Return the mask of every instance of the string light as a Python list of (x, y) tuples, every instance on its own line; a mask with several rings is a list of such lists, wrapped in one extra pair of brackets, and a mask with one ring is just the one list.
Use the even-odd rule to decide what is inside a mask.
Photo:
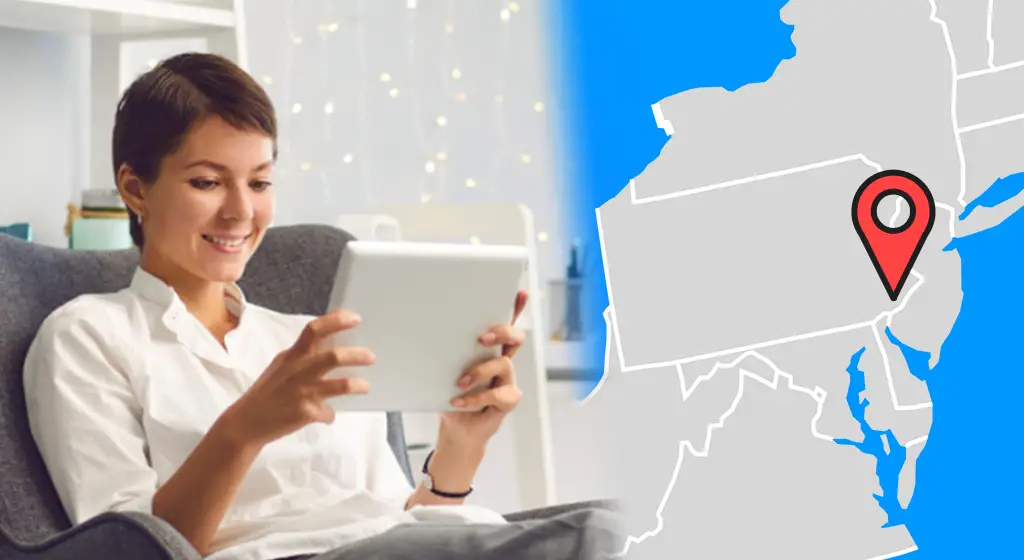
[(432, 199), (432, 195), (429, 193), (425, 193), (421, 194), (420, 199), (422, 203), (427, 203)]
[(150, 69), (154, 69), (157, 66), (158, 62), (156, 59), (151, 59), (148, 61), (148, 65)]
[(533, 107), (534, 111), (539, 113), (544, 111), (545, 107), (544, 103), (542, 101), (538, 101), (536, 102), (535, 102)]
[(302, 111), (302, 107), (301, 103), (294, 103), (292, 106), (292, 112), (296, 114), (301, 112)]
[(546, 231), (542, 231), (537, 234), (537, 237), (538, 241), (542, 242), (546, 242), (548, 239), (548, 234)]
[(433, 160), (428, 160), (425, 164), (425, 169), (426, 173), (431, 174), (435, 172), (436, 168), (436, 164)]
[(386, 83), (391, 81), (391, 76), (388, 72), (384, 72), (380, 74), (379, 78), (381, 82), (385, 82)]
[(500, 17), (503, 22), (508, 22), (510, 19), (511, 14), (509, 9), (502, 9), (500, 12)]
[(300, 169), (303, 171), (307, 172), (311, 170), (313, 165), (309, 162), (302, 162), (300, 165)]
[(339, 28), (339, 24), (335, 22), (331, 22), (333, 23), (328, 24), (327, 29), (329, 32), (333, 33), (337, 32)]
[(417, 0), (407, 0), (407, 6), (409, 9), (413, 9), (417, 8), (417, 4), (418, 4)]
[(532, 161), (532, 157), (529, 153), (524, 153), (520, 155), (520, 161), (525, 164), (530, 164)]
[(446, 161), (448, 156), (446, 152), (442, 151), (436, 153), (435, 158), (436, 160), (441, 161)]
[(450, 23), (446, 23), (445, 26), (445, 33), (451, 36), (454, 32), (454, 24)]
[(479, 237), (477, 236), (471, 236), (470, 239), (470, 243), (474, 245), (480, 245), (481, 241)]
[(342, 160), (345, 164), (350, 164), (352, 163), (354, 159), (354, 155), (353, 154), (349, 152), (344, 154)]
[(468, 188), (474, 188), (477, 186), (477, 182), (472, 178), (467, 178), (465, 181), (465, 186)]
[(324, 108), (324, 112), (327, 114), (332, 114), (336, 111), (335, 110), (333, 102), (327, 102)]
[(447, 118), (445, 116), (441, 115), (436, 118), (436, 122), (439, 127), (443, 127), (447, 126), (448, 122)]
[(462, 102), (466, 102), (467, 96), (465, 92), (460, 92), (455, 95), (456, 102), (457, 101)]
[(391, 98), (393, 99), (398, 97), (399, 93), (399, 89), (397, 88), (391, 88), (388, 93)]
[(461, 70), (458, 68), (454, 68), (451, 73), (452, 78), (456, 80), (457, 80), (461, 79), (462, 75)]
[(494, 97), (494, 102), (497, 104), (502, 104), (504, 100), (504, 96), (501, 94), (496, 94)]
[(508, 6), (512, 13), (518, 13), (520, 10), (520, 6), (518, 2), (512, 1), (510, 2), (509, 2)]
[(262, 81), (263, 81), (265, 85), (269, 85), (273, 84), (273, 79), (271, 76), (267, 75), (263, 75), (262, 77)]

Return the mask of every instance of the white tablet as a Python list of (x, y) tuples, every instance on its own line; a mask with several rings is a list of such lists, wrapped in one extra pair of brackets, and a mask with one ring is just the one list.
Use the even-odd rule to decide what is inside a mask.
[(472, 365), (500, 355), (500, 346), (484, 347), (477, 340), (490, 326), (511, 322), (515, 299), (528, 263), (526, 247), (512, 246), (443, 244), (409, 242), (350, 241), (344, 249), (328, 309), (344, 308), (359, 314), (362, 320), (359, 325), (335, 336), (332, 343), (341, 346), (363, 346), (375, 353), (374, 365), (335, 369), (329, 376), (359, 375), (370, 381), (370, 392), (365, 395), (347, 395), (331, 399), (328, 403), (338, 411), (363, 411), (436, 412), (453, 410), (450, 401), (462, 392), (456, 385), (458, 378)]

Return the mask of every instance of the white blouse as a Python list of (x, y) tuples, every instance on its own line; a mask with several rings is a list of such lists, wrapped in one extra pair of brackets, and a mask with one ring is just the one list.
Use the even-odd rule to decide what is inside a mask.
[[(171, 287), (138, 267), (129, 287), (113, 294), (83, 295), (60, 307), (45, 320), (26, 357), (24, 381), (30, 428), (68, 516), (75, 525), (105, 511), (136, 511), (151, 513), (154, 492), (174, 474), (218, 416), (243, 394), (279, 352), (293, 345), (311, 316), (281, 314), (246, 302), (238, 285), (230, 285), (225, 294), (230, 311), (239, 318), (238, 327), (226, 335), (226, 350), (187, 309)], [(325, 551), (390, 529), (397, 524), (429, 520), (503, 523), (498, 513), (470, 505), (419, 507), (404, 512), (404, 505), (412, 490), (387, 442), (385, 413), (340, 412), (332, 425), (313, 424), (264, 447), (248, 473), (214, 538), (211, 559), (264, 560)]]

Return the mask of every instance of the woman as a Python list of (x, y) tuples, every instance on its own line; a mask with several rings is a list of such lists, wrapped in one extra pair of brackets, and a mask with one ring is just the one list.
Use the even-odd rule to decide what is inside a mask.
[[(371, 552), (387, 557), (578, 557), (591, 554), (581, 544), (606, 547), (613, 530), (595, 513), (579, 509), (552, 519), (510, 525), (494, 512), (464, 504), (489, 440), (521, 398), (509, 356), (523, 341), (523, 332), (507, 324), (481, 334), (480, 343), (503, 346), (506, 355), (476, 367), (459, 382), (461, 387), (490, 378), (492, 389), (456, 403), (465, 407), (487, 406), (483, 411), (442, 414), (437, 443), (424, 468), (433, 485), (410, 487), (386, 441), (386, 418), (383, 414), (336, 413), (323, 402), (331, 396), (370, 391), (365, 379), (324, 377), (333, 368), (372, 365), (371, 348), (331, 348), (324, 342), (340, 330), (358, 328), (359, 316), (339, 309), (320, 317), (285, 315), (248, 303), (236, 283), (273, 219), (274, 199), (271, 177), (276, 158), (276, 118), (271, 102), (251, 77), (227, 60), (212, 55), (186, 54), (169, 59), (133, 82), (118, 105), (113, 136), (113, 161), (117, 185), (131, 216), (131, 234), (142, 255), (130, 286), (114, 294), (81, 296), (56, 310), (44, 323), (26, 358), (25, 387), (31, 430), (71, 522), (77, 524), (105, 511), (142, 511), (164, 519), (209, 558), (266, 560), (289, 557), (360, 558)], [(523, 292), (516, 299), (517, 315), (526, 302)], [(548, 529), (526, 535), (540, 523)]]

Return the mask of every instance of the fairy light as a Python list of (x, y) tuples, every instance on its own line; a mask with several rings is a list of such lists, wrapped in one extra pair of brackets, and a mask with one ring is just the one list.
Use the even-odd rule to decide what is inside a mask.
[(157, 66), (158, 62), (156, 59), (150, 59), (148, 62), (148, 68), (153, 69)]
[[(493, 11), (476, 14), (467, 21), (454, 0), (419, 11), (419, 0), (405, 0), (407, 27), (405, 31), (406, 59), (369, 57), (378, 44), (367, 22), (379, 9), (377, 4), (362, 0), (345, 4), (326, 2), (314, 18), (292, 28), (290, 18), (304, 19), (314, 14), (298, 12), (299, 0), (289, 0), (288, 26), (280, 30), (277, 49), (287, 48), (280, 65), (256, 75), (262, 84), (275, 86), (275, 101), (290, 111), (290, 127), (301, 129), (282, 144), (290, 165), (282, 165), (282, 173), (302, 171), (301, 182), (317, 188), (322, 181), (325, 194), (314, 192), (319, 204), (332, 201), (328, 212), (344, 209), (354, 198), (359, 207), (374, 208), (373, 197), (381, 191), (371, 178), (371, 165), (384, 165), (383, 148), (369, 143), (379, 110), (406, 113), (404, 135), (413, 134), (403, 152), (393, 159), (412, 167), (411, 183), (390, 187), (388, 197), (435, 204), (453, 202), (482, 195), (495, 199), (520, 196), (504, 192), (513, 180), (512, 167), (528, 182), (548, 164), (548, 159), (518, 129), (506, 131), (507, 109), (546, 113), (545, 95), (524, 90), (511, 65), (521, 51), (511, 37), (512, 26), (534, 21), (519, 18), (531, 6), (505, 0)], [(487, 36), (497, 40), (490, 83), (470, 66), (467, 54)], [(560, 234), (552, 225), (537, 223), (536, 242), (556, 246)], [(308, 89), (296, 90), (294, 71), (301, 65), (314, 81)], [(436, 45), (432, 60), (421, 60), (417, 42)], [(474, 132), (463, 131), (462, 123), (483, 117)], [(462, 34), (462, 25), (481, 26), (483, 33)], [(358, 187), (355, 192), (336, 188), (346, 182)], [(347, 59), (352, 59), (351, 75), (343, 75)], [(466, 234), (470, 243), (481, 244), (480, 236)], [(331, 127), (337, 128), (337, 138), (330, 138)], [(397, 188), (408, 189), (402, 193), (390, 192)]]

